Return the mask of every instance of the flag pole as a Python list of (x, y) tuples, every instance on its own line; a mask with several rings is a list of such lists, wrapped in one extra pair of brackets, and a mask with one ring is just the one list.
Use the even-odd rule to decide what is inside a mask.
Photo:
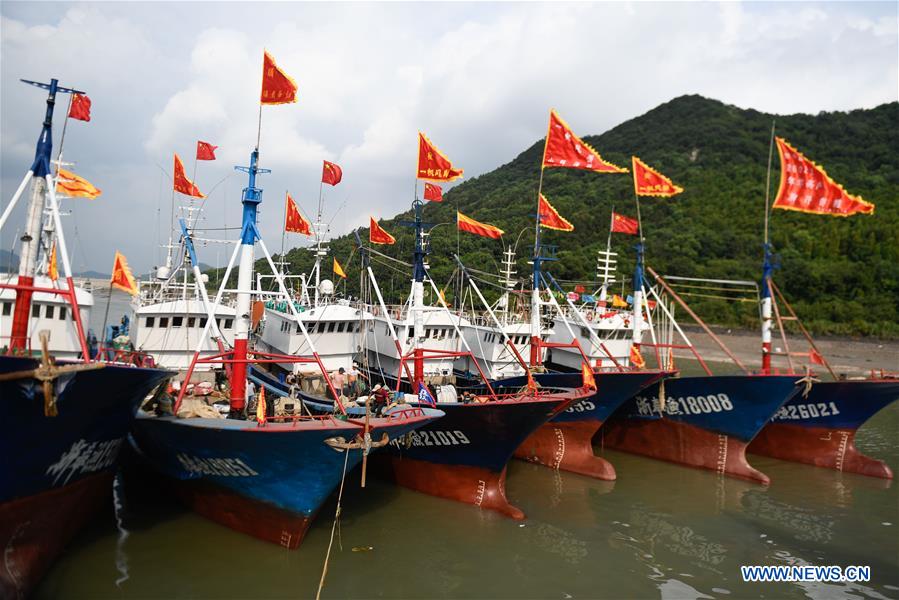
[(256, 149), (258, 152), (261, 138), (261, 131), (262, 109), (262, 102), (260, 101), (258, 117), (257, 132), (257, 136)]
[(287, 206), (289, 194), (289, 190), (285, 190), (284, 221), (282, 229), (281, 242), (280, 262), (282, 263), (282, 275), (284, 272), (284, 251), (286, 231), (287, 219)]
[(60, 138), (60, 143), (56, 161), (56, 176), (58, 177), (59, 170), (61, 165), (61, 160), (65, 138), (66, 131), (72, 104), (73, 102), (74, 94), (69, 94), (69, 101)]
[(113, 288), (112, 283), (110, 280), (109, 288), (109, 292), (107, 298), (104, 315), (103, 328), (101, 334), (101, 342), (105, 348), (106, 342), (106, 330), (108, 323), (108, 316), (110, 308), (111, 299), (111, 295), (113, 292)]
[(773, 154), (775, 131), (775, 120), (772, 119), (771, 135), (769, 145), (769, 154), (768, 158), (766, 182), (765, 195), (764, 235), (764, 243), (767, 245), (769, 241), (769, 223), (770, 201), (770, 191), (771, 171)]

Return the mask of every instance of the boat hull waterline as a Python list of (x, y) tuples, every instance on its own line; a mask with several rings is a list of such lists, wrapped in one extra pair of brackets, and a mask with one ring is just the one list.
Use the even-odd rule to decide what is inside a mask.
[[(10, 425), (0, 437), (0, 453), (8, 459), (0, 473), (0, 545), (4, 550), (4, 558), (0, 563), (0, 598), (26, 597), (65, 545), (106, 502), (112, 503), (112, 481), (121, 447), (141, 401), (170, 374), (166, 371), (106, 363), (102, 368), (82, 371), (58, 378), (54, 384), (58, 416), (44, 416), (44, 398), (41, 383), (31, 378), (0, 382), (0, 406)], [(40, 361), (24, 357), (0, 356), (0, 374), (35, 369)]]
[(868, 457), (856, 448), (854, 441), (858, 429), (875, 414), (899, 398), (899, 379), (869, 379), (820, 382), (813, 384), (807, 395), (799, 393), (782, 407), (749, 445), (748, 451), (752, 453), (847, 472), (888, 479), (893, 479), (893, 472), (884, 461)]
[[(770, 483), (770, 478), (750, 465), (746, 457), (746, 449), (752, 440), (784, 403), (798, 393), (797, 376), (736, 376), (704, 376), (675, 378), (650, 386), (626, 403), (603, 427), (603, 441), (607, 447), (684, 465), (712, 470), (720, 474), (756, 481), (765, 484)], [(661, 384), (665, 386), (665, 413), (660, 415), (657, 406)]]

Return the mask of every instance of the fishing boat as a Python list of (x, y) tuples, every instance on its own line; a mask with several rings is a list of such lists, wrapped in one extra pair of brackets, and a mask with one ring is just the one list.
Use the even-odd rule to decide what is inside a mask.
[[(260, 168), (258, 142), (247, 167), (235, 167), (248, 174), (248, 183), (242, 194), (242, 228), (215, 298), (206, 305), (208, 317), (171, 414), (139, 413), (133, 432), (134, 447), (140, 456), (169, 482), (177, 495), (198, 514), (235, 530), (290, 549), (298, 548), (321, 505), (357, 464), (366, 463), (369, 451), (443, 416), (440, 410), (408, 408), (375, 418), (349, 416), (338, 401), (336, 414), (310, 415), (305, 410), (278, 413), (269, 409), (262, 389), (256, 399), (256, 419), (247, 419), (248, 370), (259, 364), (310, 364), (318, 367), (332, 399), (338, 398), (307, 330), (256, 226), (263, 190), (257, 186), (257, 176), (271, 171)], [(275, 300), (286, 304), (310, 351), (300, 356), (257, 351), (250, 338), (255, 246), (258, 242), (279, 288)], [(201, 398), (195, 411), (188, 409), (192, 398), (186, 393), (198, 364), (227, 372), (228, 419), (210, 412)], [(214, 313), (224, 294), (239, 254), (235, 308), (234, 347), (208, 351), (206, 345), (215, 323)], [(275, 65), (263, 70), (263, 92), (272, 73), (288, 80)], [(183, 237), (193, 266), (198, 264), (188, 231)]]
[[(166, 370), (149, 367), (145, 356), (131, 353), (123, 362), (92, 361), (83, 326), (82, 294), (73, 281), (51, 166), (53, 110), (59, 93), (84, 94), (77, 90), (61, 87), (54, 78), (48, 83), (24, 82), (48, 91), (45, 118), (31, 167), (0, 219), (1, 231), (30, 181), (32, 188), (22, 240), (18, 277), (0, 282), (1, 290), (14, 293), (13, 302), (4, 304), (3, 322), (12, 319), (7, 349), (0, 357), (0, 407), (9, 426), (0, 438), (0, 452), (6, 459), (0, 472), (0, 545), (5, 551), (0, 565), (0, 598), (26, 598), (67, 543), (112, 496), (112, 481), (120, 449), (142, 399), (170, 375)], [(53, 222), (57, 249), (65, 281), (34, 276), (38, 262), (41, 218), (46, 208)], [(41, 327), (46, 323), (30, 316), (43, 308), (45, 317), (66, 326), (36, 331), (40, 347), (31, 347), (35, 327)], [(62, 346), (68, 360), (55, 359), (59, 341), (77, 342), (77, 353)], [(47, 316), (47, 307), (54, 307), (55, 316)]]

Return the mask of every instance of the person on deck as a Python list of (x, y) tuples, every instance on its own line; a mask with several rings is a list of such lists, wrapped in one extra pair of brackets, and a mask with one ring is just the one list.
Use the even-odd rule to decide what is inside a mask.
[(331, 376), (331, 382), (336, 392), (340, 395), (347, 396), (346, 384), (347, 380), (344, 367), (340, 367), (337, 372), (332, 372)]
[(389, 399), (389, 394), (387, 389), (380, 384), (376, 384), (372, 390), (370, 397), (371, 405), (371, 413), (376, 416), (382, 416), (384, 410), (387, 406)]

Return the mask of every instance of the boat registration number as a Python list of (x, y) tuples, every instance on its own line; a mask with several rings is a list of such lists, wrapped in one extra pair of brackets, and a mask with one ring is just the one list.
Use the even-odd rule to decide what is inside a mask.
[(203, 458), (180, 453), (176, 456), (182, 467), (189, 472), (205, 475), (231, 477), (246, 477), (259, 475), (251, 468), (239, 458)]
[(591, 411), (595, 409), (595, 404), (590, 401), (586, 400), (584, 401), (580, 401), (564, 410), (569, 413), (579, 413), (584, 412)]
[(823, 417), (833, 416), (841, 414), (834, 402), (826, 403), (792, 404), (783, 406), (779, 410), (772, 418), (772, 420), (796, 420)]
[(452, 431), (415, 431), (411, 433), (412, 446), (440, 446), (463, 445), (471, 443), (468, 437), (460, 430), (454, 430)]
[[(733, 404), (727, 394), (720, 393), (702, 396), (668, 397), (665, 403), (665, 413), (669, 415), (683, 415), (716, 413), (733, 410)], [(650, 416), (658, 413), (658, 398), (648, 398), (639, 395), (636, 399), (639, 416)]]

